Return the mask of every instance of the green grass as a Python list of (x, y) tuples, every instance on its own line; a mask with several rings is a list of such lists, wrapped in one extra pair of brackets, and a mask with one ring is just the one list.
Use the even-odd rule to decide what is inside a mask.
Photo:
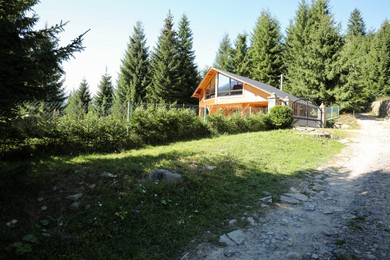
[[(260, 211), (258, 200), (269, 192), (276, 197), (288, 188), (290, 182), (315, 168), (340, 151), (343, 145), (333, 140), (297, 135), (291, 130), (241, 134), (177, 143), (114, 154), (95, 154), (72, 157), (53, 157), (25, 163), (0, 165), (3, 170), (0, 186), (0, 235), (0, 257), (15, 257), (18, 253), (33, 258), (53, 257), (67, 259), (172, 259), (185, 250), (190, 241), (206, 239), (214, 241), (227, 229), (227, 221), (248, 211)], [(146, 180), (147, 174), (158, 168), (164, 168), (183, 174), (183, 180), (177, 183), (153, 182)], [(66, 196), (80, 192), (84, 194), (77, 209), (70, 209), (71, 201)], [(37, 237), (37, 242), (22, 240), (26, 235)], [(19, 220), (12, 228), (4, 224), (13, 219)], [(105, 171), (114, 174), (115, 178), (102, 176)], [(215, 170), (208, 170), (206, 165), (216, 166)], [(41, 206), (48, 206), (46, 211), (41, 210)], [(37, 201), (40, 196), (44, 201)]]

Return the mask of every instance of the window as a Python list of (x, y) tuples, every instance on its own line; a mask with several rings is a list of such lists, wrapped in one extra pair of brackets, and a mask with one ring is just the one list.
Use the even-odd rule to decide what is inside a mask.
[(215, 77), (216, 79), (215, 75), (210, 81), (206, 89), (206, 99), (214, 98), (215, 96)]
[(237, 95), (241, 95), (243, 92), (243, 83), (230, 78), (225, 76), (221, 74), (218, 74), (218, 95), (219, 97)]

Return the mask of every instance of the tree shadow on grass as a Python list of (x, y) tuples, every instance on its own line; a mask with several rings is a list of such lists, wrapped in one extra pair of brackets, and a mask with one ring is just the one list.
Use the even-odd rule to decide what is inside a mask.
[[(0, 221), (4, 223), (17, 218), (19, 223), (12, 228), (4, 225), (0, 226), (0, 232), (7, 235), (0, 240), (2, 249), (19, 240), (27, 233), (32, 233), (38, 237), (38, 243), (33, 245), (34, 250), (27, 255), (34, 257), (44, 257), (48, 255), (60, 255), (66, 258), (127, 258), (170, 259), (175, 256), (194, 238), (202, 236), (209, 231), (209, 239), (216, 239), (221, 230), (225, 229), (227, 220), (248, 211), (260, 209), (259, 199), (269, 193), (277, 197), (286, 187), (286, 178), (299, 177), (303, 172), (297, 172), (291, 175), (276, 174), (262, 169), (254, 162), (241, 162), (227, 156), (216, 155), (206, 158), (192, 152), (167, 151), (154, 155), (128, 155), (114, 158), (107, 156), (87, 156), (80, 162), (69, 160), (60, 161), (52, 159), (47, 161), (44, 166), (31, 165), (30, 177), (7, 186), (1, 185), (0, 197), (1, 213)], [(182, 174), (184, 180), (174, 183), (151, 181), (146, 178), (147, 174), (158, 168), (163, 168)], [(79, 193), (83, 195), (76, 208), (71, 206), (74, 202), (65, 197)], [(11, 247), (11, 251), (3, 250), (2, 254), (8, 256), (16, 253)], [(49, 225), (42, 227), (41, 220), (49, 220)], [(47, 210), (42, 210), (42, 206), (47, 206)]]

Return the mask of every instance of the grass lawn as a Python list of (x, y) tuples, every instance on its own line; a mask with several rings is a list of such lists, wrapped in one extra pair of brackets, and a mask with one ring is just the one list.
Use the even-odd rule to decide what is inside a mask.
[[(52, 157), (26, 163), (0, 163), (3, 173), (0, 180), (0, 258), (14, 257), (18, 254), (33, 258), (94, 259), (171, 259), (179, 256), (193, 239), (207, 239), (216, 241), (221, 233), (227, 229), (227, 221), (249, 211), (261, 212), (259, 199), (270, 193), (277, 199), (279, 194), (289, 188), (288, 183), (306, 172), (311, 171), (340, 151), (343, 145), (335, 141), (308, 136), (301, 136), (290, 130), (240, 134), (178, 143), (113, 154), (96, 154), (71, 157)], [(156, 168), (164, 168), (182, 174), (183, 180), (174, 184), (148, 181), (145, 177)], [(76, 204), (66, 197), (75, 194), (83, 194)], [(18, 222), (11, 224), (12, 219)]]

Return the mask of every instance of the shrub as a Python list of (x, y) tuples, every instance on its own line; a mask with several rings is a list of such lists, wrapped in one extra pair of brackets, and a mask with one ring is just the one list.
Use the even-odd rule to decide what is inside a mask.
[(275, 129), (284, 129), (290, 127), (293, 121), (293, 112), (291, 108), (287, 106), (282, 106), (276, 105), (278, 106), (273, 107), (270, 111), (269, 117), (272, 124)]

